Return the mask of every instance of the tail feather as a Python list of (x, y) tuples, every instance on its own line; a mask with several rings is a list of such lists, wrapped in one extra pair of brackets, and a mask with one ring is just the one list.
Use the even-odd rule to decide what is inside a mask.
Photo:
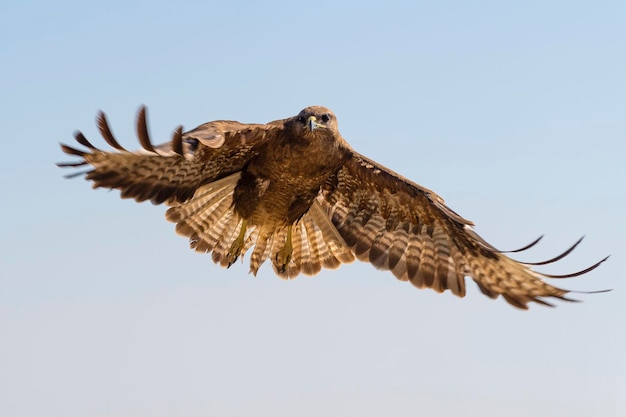
[(273, 236), (268, 231), (261, 227), (256, 234), (255, 245), (250, 260), (250, 269), (255, 277), (260, 267), (265, 261), (269, 257), (271, 246), (272, 246), (270, 240)]
[(302, 264), (305, 260), (305, 252), (308, 252), (308, 243), (302, 240), (306, 239), (306, 235), (303, 231), (303, 226), (302, 222), (297, 222), (292, 228), (292, 251), (291, 260), (286, 269), (288, 278), (295, 278), (301, 272)]
[(316, 225), (310, 217), (306, 216), (303, 220), (303, 233), (306, 244), (303, 247), (302, 272), (306, 275), (313, 276), (320, 272), (322, 265), (319, 259), (323, 259), (328, 256), (325, 252), (326, 247), (321, 235), (322, 234), (316, 233)]
[[(288, 269), (289, 265), (282, 271), (278, 268), (274, 261), (278, 253), (284, 246), (286, 242), (287, 234), (287, 227), (278, 229), (274, 232), (270, 241), (270, 254), (272, 262), (272, 266), (276, 275), (283, 279), (289, 279)], [(290, 264), (294, 262), (294, 260), (292, 257)]]
[(229, 210), (220, 225), (220, 227), (215, 229), (215, 233), (212, 237), (218, 239), (213, 247), (212, 258), (213, 261), (223, 267), (227, 267), (231, 265), (227, 255), (231, 246), (239, 234), (242, 220), (240, 218), (233, 210)]
[[(235, 188), (240, 177), (240, 173), (236, 173), (197, 189), (193, 197), (188, 201), (172, 206), (165, 215), (168, 220), (177, 223), (176, 230), (179, 234), (190, 238), (190, 247), (199, 252), (212, 253), (212, 261), (226, 268), (233, 259), (228, 254), (242, 227), (242, 219), (233, 208), (232, 199)], [(309, 275), (316, 275), (323, 268), (338, 268), (341, 264), (354, 261), (354, 255), (317, 201), (315, 201), (309, 211), (297, 222), (292, 227), (292, 248), (291, 257), (285, 268), (273, 266), (280, 278), (291, 279), (302, 273)], [(287, 227), (270, 224), (249, 225), (246, 230), (241, 256), (251, 249), (250, 270), (255, 276), (263, 263), (270, 257), (273, 261), (284, 246), (287, 238)]]

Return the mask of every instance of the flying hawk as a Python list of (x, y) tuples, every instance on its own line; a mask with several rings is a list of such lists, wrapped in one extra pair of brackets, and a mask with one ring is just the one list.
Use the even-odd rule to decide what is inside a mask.
[[(121, 190), (121, 197), (171, 206), (165, 217), (176, 224), (176, 232), (190, 239), (190, 246), (198, 252), (211, 253), (214, 262), (228, 268), (251, 248), (250, 269), (254, 275), (268, 257), (276, 273), (283, 278), (293, 278), (300, 274), (315, 275), (323, 268), (333, 269), (357, 259), (371, 263), (378, 269), (389, 270), (399, 279), (420, 288), (431, 288), (438, 292), (448, 290), (462, 298), (465, 294), (465, 276), (471, 277), (485, 295), (495, 299), (501, 295), (512, 305), (526, 310), (530, 301), (548, 305), (550, 297), (571, 301), (565, 296), (569, 291), (547, 284), (543, 278), (562, 278), (580, 275), (597, 268), (606, 258), (584, 270), (566, 275), (549, 275), (535, 271), (530, 267), (557, 261), (571, 252), (580, 241), (562, 254), (546, 262), (526, 263), (515, 261), (486, 242), (472, 230), (473, 224), (445, 205), (441, 197), (353, 150), (339, 133), (336, 116), (328, 108), (311, 105), (293, 117), (264, 124), (246, 124), (233, 121), (211, 121), (185, 133), (178, 127), (169, 143), (154, 146), (149, 137), (144, 106), (138, 112), (137, 133), (142, 150), (133, 153), (123, 148), (113, 136), (105, 115), (101, 111), (96, 120), (104, 140), (116, 151), (104, 151), (95, 147), (78, 131), (75, 140), (88, 149), (82, 150), (61, 144), (64, 153), (82, 158), (76, 162), (57, 164), (63, 167), (92, 166), (89, 171), (72, 174), (67, 177), (85, 174), (94, 186)], [(538, 241), (518, 250), (525, 250)]]

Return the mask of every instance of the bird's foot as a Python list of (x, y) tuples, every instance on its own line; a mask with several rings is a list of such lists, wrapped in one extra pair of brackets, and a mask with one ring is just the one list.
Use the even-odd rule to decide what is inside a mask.
[(230, 247), (226, 255), (227, 267), (230, 267), (238, 258), (242, 254), (244, 246), (244, 241), (245, 235), (247, 228), (247, 223), (244, 218), (241, 225), (240, 231), (237, 237), (233, 242)]
[(274, 260), (274, 264), (279, 273), (284, 273), (291, 259), (293, 251), (292, 240), (292, 225), (288, 226), (286, 242), (282, 249), (277, 253)]

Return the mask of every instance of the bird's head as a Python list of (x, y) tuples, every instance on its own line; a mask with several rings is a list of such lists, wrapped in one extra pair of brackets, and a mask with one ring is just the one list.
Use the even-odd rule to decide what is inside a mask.
[(302, 110), (294, 119), (294, 127), (297, 132), (305, 136), (325, 136), (329, 137), (338, 135), (337, 121), (333, 112), (328, 108), (321, 106), (311, 106)]

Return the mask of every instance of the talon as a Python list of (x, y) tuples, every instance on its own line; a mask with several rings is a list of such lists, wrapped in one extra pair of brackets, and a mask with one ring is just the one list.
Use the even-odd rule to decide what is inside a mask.
[(277, 269), (280, 273), (284, 273), (288, 264), (290, 262), (293, 250), (292, 241), (292, 227), (293, 226), (289, 225), (287, 231), (287, 235), (285, 244), (281, 250), (276, 254), (275, 261), (274, 263)]
[(235, 262), (242, 253), (244, 245), (244, 239), (247, 228), (247, 222), (244, 218), (241, 225), (240, 231), (237, 237), (233, 242), (230, 247), (226, 255), (227, 267), (229, 267)]

